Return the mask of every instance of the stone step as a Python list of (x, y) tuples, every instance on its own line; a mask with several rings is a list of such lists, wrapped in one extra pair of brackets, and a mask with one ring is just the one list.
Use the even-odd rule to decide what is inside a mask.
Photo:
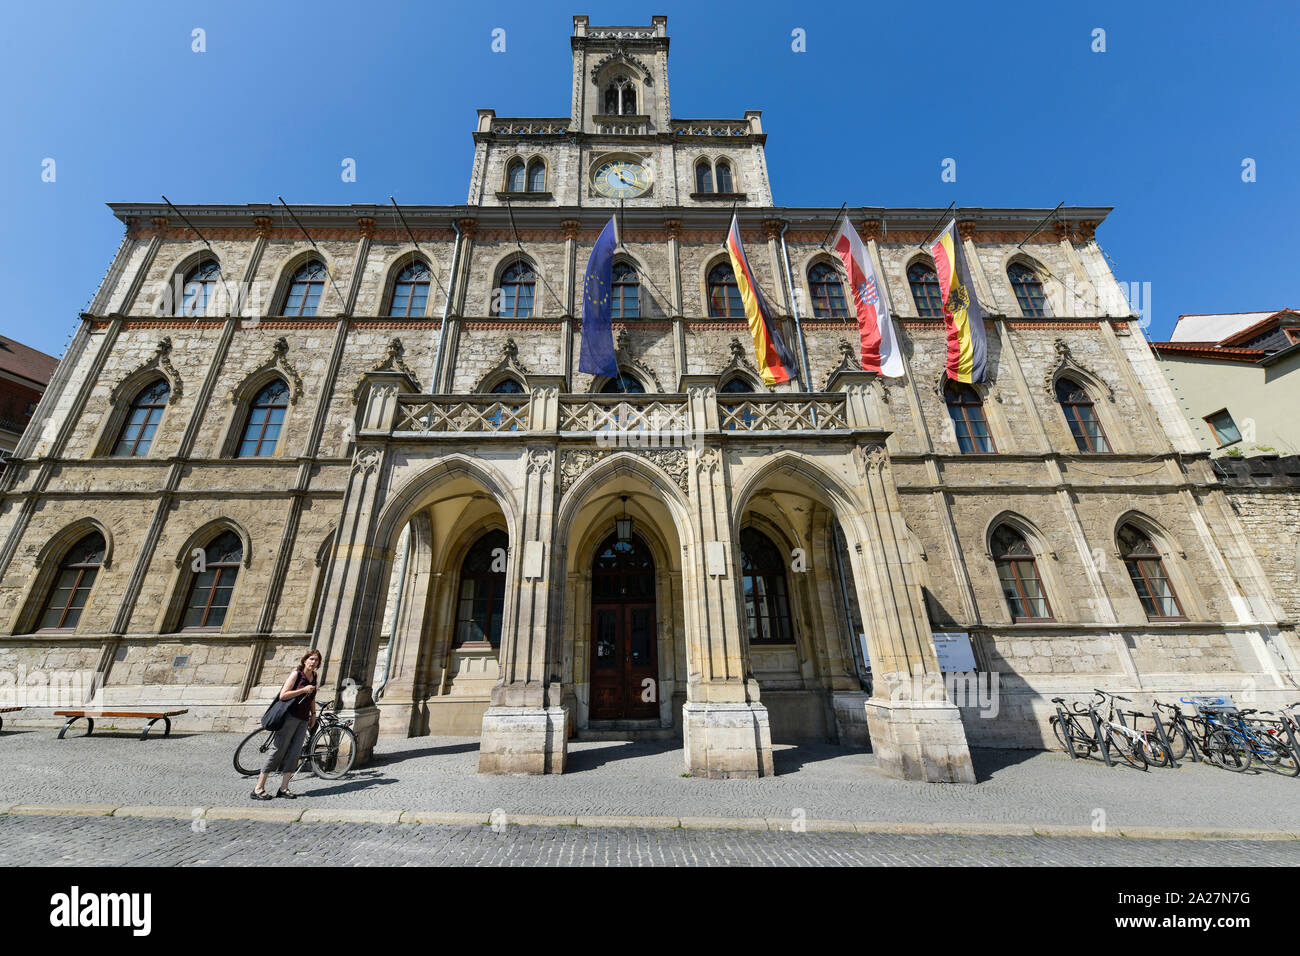
[(663, 728), (657, 720), (604, 720), (591, 722), (588, 727), (577, 729), (576, 739), (582, 741), (635, 741), (680, 739), (682, 733), (677, 728)]

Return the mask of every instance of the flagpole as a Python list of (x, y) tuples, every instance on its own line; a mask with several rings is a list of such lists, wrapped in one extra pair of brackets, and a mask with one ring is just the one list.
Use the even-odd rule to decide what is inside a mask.
[[(195, 234), (202, 241), (209, 251), (215, 255), (215, 250), (213, 250), (211, 244), (203, 235), (165, 195), (160, 194), (167, 205)], [(231, 299), (227, 283), (218, 258), (215, 262), (218, 272), (221, 277), (222, 285), (227, 297), (227, 302), (229, 308), (231, 305)], [(205, 301), (205, 313), (207, 303)], [(237, 307), (239, 303), (233, 303)], [(182, 313), (177, 312), (178, 315)]]
[(1065, 204), (1063, 200), (1049, 213), (1040, 222), (1017, 246), (1018, 249), (1022, 248), (1025, 243), (1040, 231), (1047, 221)]
[[(513, 214), (513, 210), (509, 198), (505, 199), (509, 216), (517, 246), (521, 254), (528, 255), (522, 244)], [(545, 287), (549, 291), (559, 307), (562, 314), (565, 310), (565, 304), (550, 286), (540, 268), (535, 267), (535, 271)]]
[(820, 249), (824, 250), (827, 239), (829, 239), (836, 225), (840, 220), (840, 218), (847, 208), (847, 201), (840, 208), (827, 231), (827, 232), (819, 246)]
[(940, 216), (928, 232), (918, 247), (923, 251), (927, 251), (925, 244), (931, 237), (936, 229), (953, 209), (956, 206), (954, 201)]
[[(394, 198), (390, 193), (390, 200), (395, 208), (399, 217), (409, 236), (413, 245), (417, 251), (422, 251), (411, 228), (407, 222), (401, 209)], [(449, 300), (450, 296), (446, 289), (442, 285), (436, 274), (430, 270), (432, 275), (440, 290), (443, 292), (445, 299)]]

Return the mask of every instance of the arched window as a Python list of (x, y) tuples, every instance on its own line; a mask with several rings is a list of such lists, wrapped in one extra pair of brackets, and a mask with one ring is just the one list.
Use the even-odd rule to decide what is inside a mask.
[(142, 457), (148, 454), (153, 438), (170, 396), (170, 385), (165, 379), (159, 379), (138, 392), (131, 404), (126, 421), (111, 454), (116, 457)]
[(608, 380), (601, 389), (601, 393), (615, 393), (642, 394), (646, 391), (642, 382), (636, 377), (626, 373), (620, 369), (619, 377)]
[(315, 316), (327, 274), (323, 263), (318, 260), (311, 260), (301, 266), (293, 276), (282, 313), (287, 316)]
[(616, 318), (639, 317), (639, 280), (635, 267), (625, 262), (615, 262), (612, 271), (611, 306), (611, 317)]
[(423, 316), (426, 310), (431, 274), (426, 264), (421, 261), (413, 261), (404, 267), (395, 280), (389, 314), (393, 316)]
[(1106, 453), (1111, 450), (1098, 419), (1093, 402), (1083, 387), (1071, 379), (1063, 377), (1056, 382), (1055, 392), (1066, 418), (1079, 451), (1088, 452)]
[(740, 538), (747, 633), (751, 644), (793, 644), (791, 619), (786, 584), (785, 564), (781, 553), (767, 536), (752, 527), (741, 530)]
[(808, 280), (812, 298), (814, 316), (819, 317), (848, 318), (848, 312), (843, 285), (836, 270), (827, 263), (818, 263), (813, 265), (808, 274)]
[(732, 267), (729, 263), (721, 263), (709, 271), (708, 277), (709, 315), (715, 317), (745, 317), (744, 308), (735, 276)]
[(1034, 555), (1022, 535), (1007, 525), (1001, 525), (994, 533), (990, 546), (1003, 592), (1014, 622), (1052, 620), (1052, 614), (1037, 571)]
[(525, 167), (522, 160), (516, 159), (509, 164), (507, 174), (507, 191), (514, 193), (525, 191)]
[(535, 277), (532, 267), (528, 262), (520, 260), (513, 263), (503, 272), (500, 283), (499, 305), (496, 315), (503, 317), (530, 317), (533, 313)]
[(959, 448), (964, 453), (994, 453), (996, 449), (990, 434), (981, 399), (977, 392), (968, 384), (954, 382), (949, 379), (944, 384), (944, 396), (948, 411), (953, 424)]
[(179, 314), (186, 316), (197, 316), (206, 315), (210, 303), (213, 299), (220, 273), (219, 266), (215, 260), (208, 259), (197, 265), (186, 276), (182, 290), (182, 307)]
[(716, 171), (717, 191), (720, 193), (730, 193), (734, 192), (733, 183), (732, 170), (729, 162), (725, 160), (720, 160), (716, 166)]
[(522, 384), (515, 378), (509, 377), (503, 379), (497, 383), (490, 389), (490, 393), (495, 394), (524, 394), (525, 390)]
[(38, 625), (38, 629), (72, 629), (76, 627), (104, 558), (105, 543), (101, 533), (93, 532), (84, 537), (66, 553), (59, 566), (57, 576), (46, 600)]
[(1180, 603), (1164, 568), (1161, 556), (1149, 537), (1133, 524), (1126, 523), (1119, 531), (1118, 538), (1121, 554), (1144, 611), (1149, 619), (1186, 619)]
[(615, 78), (605, 90), (604, 107), (604, 113), (610, 115), (631, 115), (636, 114), (636, 96), (635, 89), (630, 80), (623, 75)]
[(753, 393), (754, 389), (750, 383), (740, 376), (733, 376), (724, 383), (718, 390), (719, 393)]
[(1041, 281), (1029, 267), (1019, 263), (1014, 263), (1008, 269), (1008, 277), (1023, 315), (1027, 317), (1042, 317), (1047, 315), (1046, 301)]
[(546, 170), (545, 163), (540, 159), (534, 159), (529, 163), (528, 170), (528, 184), (527, 189), (531, 192), (545, 192)]
[(483, 535), (472, 547), (464, 559), (461, 569), (455, 641), (456, 647), (468, 644), (488, 644), (494, 647), (499, 646), (503, 616), (506, 578), (505, 567), (508, 550), (508, 537), (504, 531), (494, 530)]
[(200, 569), (192, 578), (181, 625), (182, 629), (201, 628), (220, 628), (224, 622), (243, 557), (243, 547), (240, 538), (232, 531), (225, 531), (204, 549), (204, 559)]
[(907, 274), (908, 280), (919, 317), (939, 318), (943, 316), (941, 289), (937, 276), (933, 268), (924, 262), (917, 262), (909, 267)]
[(702, 159), (697, 162), (695, 169), (696, 187), (696, 193), (709, 193), (713, 192), (712, 178), (712, 170), (707, 160)]
[(287, 410), (289, 393), (287, 384), (282, 379), (275, 379), (260, 390), (251, 404), (236, 457), (266, 457), (274, 455), (280, 432)]

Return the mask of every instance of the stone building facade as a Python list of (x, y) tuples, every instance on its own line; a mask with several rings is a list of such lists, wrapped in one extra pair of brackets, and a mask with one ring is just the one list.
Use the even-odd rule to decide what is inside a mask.
[[(0, 491), (0, 668), (92, 670), (107, 703), (174, 702), (190, 708), (184, 727), (246, 728), (307, 646), (325, 652), (326, 678), (369, 752), (380, 735), (478, 734), (482, 772), (562, 772), (569, 737), (614, 732), (681, 737), (686, 770), (699, 776), (771, 775), (773, 742), (813, 739), (872, 746), (884, 772), (914, 779), (972, 781), (969, 745), (1045, 746), (1051, 696), (1104, 686), (1137, 698), (1251, 686), (1280, 700), (1295, 662), (1294, 629), (1141, 334), (1094, 238), (1106, 208), (1018, 209), (961, 209), (958, 229), (987, 315), (989, 384), (957, 392), (942, 381), (946, 339), (921, 245), (938, 229), (942, 210), (849, 206), (899, 323), (908, 375), (886, 380), (858, 368), (843, 285), (823, 244), (838, 210), (774, 206), (758, 112), (737, 120), (673, 120), (669, 107), (666, 27), (595, 27), (574, 18), (573, 99), (569, 117), (536, 120), (480, 115), (468, 204), (457, 206), (315, 206), (286, 211), (268, 206), (113, 205), (127, 234), (36, 414), (54, 425), (25, 435)], [(757, 376), (745, 319), (733, 309), (722, 242), (736, 207), (753, 269), (800, 354), (801, 379), (770, 388)], [(613, 381), (579, 372), (582, 275), (592, 245), (612, 213), (620, 216), (621, 313), (614, 321), (621, 375)], [(997, 705), (926, 692), (942, 673), (934, 633), (968, 634), (977, 669), (997, 676)]]

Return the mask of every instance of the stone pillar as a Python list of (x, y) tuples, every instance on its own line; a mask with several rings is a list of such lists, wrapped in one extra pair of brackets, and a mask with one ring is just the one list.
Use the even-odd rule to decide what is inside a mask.
[[(843, 523), (874, 677), (872, 697), (866, 702), (867, 721), (878, 768), (892, 777), (935, 782), (975, 782), (974, 772), (959, 710), (947, 697), (906, 531), (885, 445), (865, 439), (853, 451), (857, 483), (864, 493), (864, 511)], [(863, 400), (869, 392), (870, 373), (841, 373), (835, 384), (848, 393), (847, 412), (851, 429), (871, 429), (870, 419), (861, 417), (869, 408)], [(855, 541), (855, 527), (864, 538)]]
[[(550, 593), (549, 576), (553, 546), (556, 497), (554, 439), (544, 433), (557, 431), (559, 388), (553, 380), (533, 388), (534, 427), (530, 429), (530, 441), (526, 448), (520, 518), (507, 567), (507, 593), (499, 655), (500, 677), (491, 694), (491, 704), (483, 716), (478, 771), (482, 773), (563, 773), (566, 752), (568, 716), (562, 704), (560, 676), (549, 672)], [(550, 425), (549, 429), (536, 428), (541, 404), (540, 420)]]
[(687, 634), (687, 699), (683, 707), (683, 739), (686, 770), (694, 776), (720, 778), (772, 776), (773, 770), (768, 712), (759, 701), (759, 684), (752, 676), (741, 623), (740, 594), (736, 576), (740, 565), (730, 521), (730, 485), (721, 448), (715, 385), (712, 376), (684, 376), (692, 434), (700, 438), (691, 450), (690, 479), (694, 552), (687, 560), (686, 598), (695, 604), (694, 621)]

